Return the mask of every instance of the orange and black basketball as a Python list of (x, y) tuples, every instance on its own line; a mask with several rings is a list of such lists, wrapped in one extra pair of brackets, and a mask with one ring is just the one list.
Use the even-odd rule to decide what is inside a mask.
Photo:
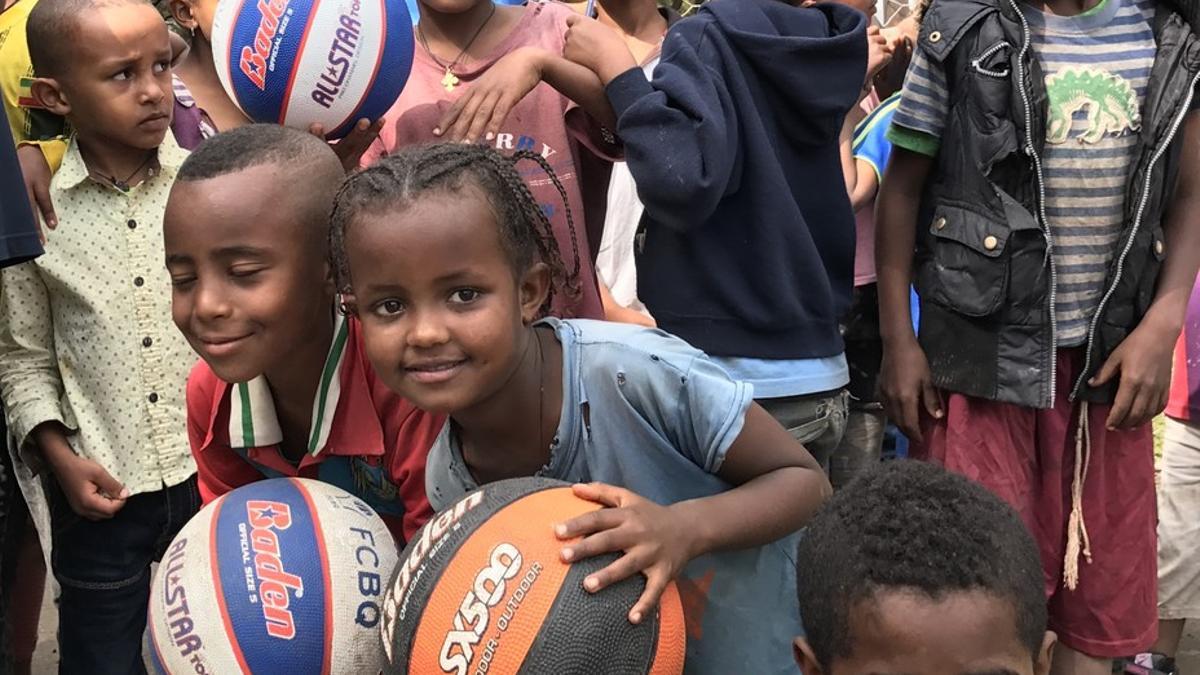
[(601, 506), (576, 497), (566, 483), (534, 477), (496, 482), (470, 494), (429, 522), (407, 546), (384, 601), (383, 638), (391, 672), (408, 674), (493, 675), (552, 673), (556, 675), (681, 674), (685, 650), (684, 620), (677, 590), (672, 583), (664, 594), (657, 612), (635, 625), (628, 622), (628, 614), (646, 585), (641, 574), (592, 594), (582, 588), (585, 576), (608, 565), (617, 555), (601, 556), (567, 564), (558, 555), (565, 542), (555, 538), (552, 526)]

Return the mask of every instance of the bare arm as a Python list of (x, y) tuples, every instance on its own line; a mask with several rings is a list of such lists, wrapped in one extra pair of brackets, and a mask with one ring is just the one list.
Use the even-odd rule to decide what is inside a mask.
[(615, 129), (617, 119), (598, 76), (589, 69), (543, 49), (532, 47), (523, 47), (510, 52), (493, 65), (444, 113), (433, 133), (445, 140), (474, 142), (495, 137), (513, 108), (541, 82), (545, 82), (568, 99), (573, 101), (605, 127)]
[(923, 187), (933, 165), (933, 159), (896, 146), (893, 151), (876, 204), (876, 256), (881, 334), (884, 344), (884, 357), (881, 373), (881, 391), (887, 414), (907, 436), (919, 442), (922, 438), (920, 427), (921, 410), (934, 417), (942, 417), (942, 402), (933, 386), (928, 362), (914, 335), (910, 307), (910, 289), (918, 213)]
[(1115, 377), (1119, 378), (1118, 390), (1106, 424), (1111, 429), (1136, 427), (1148, 422), (1165, 408), (1169, 393), (1173, 347), (1182, 328), (1188, 302), (1200, 265), (1200, 113), (1192, 112), (1187, 119), (1183, 133), (1181, 162), (1178, 182), (1163, 225), (1165, 258), (1159, 277), (1154, 300), (1136, 329), (1115, 349), (1090, 383), (1094, 386), (1102, 385)]
[(872, 201), (876, 194), (879, 183), (874, 170), (869, 163), (856, 159), (853, 155), (853, 145), (855, 129), (867, 115), (860, 106), (856, 106), (847, 114), (839, 139), (839, 148), (847, 192), (851, 201), (852, 209), (856, 212)]

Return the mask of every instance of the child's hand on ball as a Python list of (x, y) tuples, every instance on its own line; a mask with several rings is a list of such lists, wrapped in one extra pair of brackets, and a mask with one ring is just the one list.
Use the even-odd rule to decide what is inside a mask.
[[(360, 119), (345, 137), (339, 140), (330, 142), (330, 146), (337, 155), (343, 166), (344, 170), (348, 173), (358, 168), (363, 154), (377, 138), (383, 126), (382, 118), (373, 123), (366, 119)], [(324, 140), (326, 136), (326, 131), (320, 123), (313, 123), (309, 128), (310, 133)]]
[(656, 607), (666, 587), (692, 558), (692, 542), (688, 535), (692, 529), (672, 507), (656, 504), (628, 490), (601, 483), (575, 484), (572, 491), (578, 497), (601, 504), (606, 507), (574, 518), (555, 527), (556, 536), (561, 539), (584, 538), (563, 548), (560, 555), (565, 562), (571, 562), (606, 553), (625, 552), (622, 556), (604, 568), (584, 578), (584, 588), (590, 592), (596, 592), (639, 573), (647, 577), (645, 589), (628, 615), (631, 623), (637, 624)]

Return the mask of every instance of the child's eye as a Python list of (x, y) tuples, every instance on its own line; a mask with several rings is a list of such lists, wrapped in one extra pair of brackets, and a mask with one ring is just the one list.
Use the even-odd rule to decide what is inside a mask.
[(450, 299), (451, 303), (458, 304), (468, 304), (478, 299), (481, 294), (478, 290), (472, 289), (460, 289), (451, 294)]
[(153, 69), (154, 73), (159, 74), (164, 72), (168, 70), (170, 66), (169, 61), (161, 61), (154, 64)]
[(401, 301), (394, 299), (388, 299), (376, 303), (372, 308), (372, 312), (376, 315), (382, 317), (388, 317), (400, 314), (404, 311), (404, 306)]
[(124, 81), (130, 79), (131, 72), (127, 69), (118, 72), (113, 75), (111, 79), (118, 81)]
[(263, 271), (263, 268), (254, 267), (252, 268), (235, 268), (230, 269), (230, 275), (237, 278), (249, 278), (254, 276)]
[(193, 274), (186, 276), (171, 276), (171, 284), (173, 288), (179, 289), (183, 289), (195, 282), (196, 278)]

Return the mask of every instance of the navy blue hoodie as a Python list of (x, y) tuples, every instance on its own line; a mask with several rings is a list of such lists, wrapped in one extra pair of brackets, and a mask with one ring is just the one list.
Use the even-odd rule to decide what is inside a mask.
[(610, 82), (606, 92), (616, 112), (628, 164), (645, 207), (637, 249), (639, 295), (663, 329), (676, 334), (712, 355), (776, 359), (831, 357), (844, 351), (837, 320), (848, 308), (853, 285), (854, 221), (841, 168), (838, 140), (845, 114), (855, 104), (864, 81), (867, 57), (866, 16), (837, 3), (802, 9), (778, 0), (713, 0), (669, 29), (652, 82), (634, 68)]

